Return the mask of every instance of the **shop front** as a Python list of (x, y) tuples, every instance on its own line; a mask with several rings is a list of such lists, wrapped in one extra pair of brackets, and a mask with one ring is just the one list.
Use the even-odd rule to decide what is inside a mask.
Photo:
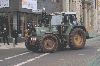
[[(0, 33), (3, 28), (2, 25), (6, 25), (7, 31), (8, 29), (9, 37), (12, 37), (12, 34), (13, 30), (17, 30), (20, 37), (24, 37), (24, 31), (26, 27), (26, 23), (29, 21), (37, 22), (37, 15), (33, 13), (34, 12), (32, 11), (37, 9), (37, 0), (5, 0), (7, 1), (3, 0), (0, 0), (1, 4), (0, 2)], [(34, 5), (35, 3), (35, 7)], [(28, 5), (29, 4), (31, 5)]]
[(17, 30), (19, 34), (19, 36), (24, 37), (25, 30), (27, 25), (27, 22), (32, 21), (33, 23), (32, 24), (36, 23), (37, 21), (37, 15), (33, 13), (19, 12), (15, 12), (15, 15), (12, 16), (16, 19), (12, 19), (14, 20), (13, 23), (13, 29)]

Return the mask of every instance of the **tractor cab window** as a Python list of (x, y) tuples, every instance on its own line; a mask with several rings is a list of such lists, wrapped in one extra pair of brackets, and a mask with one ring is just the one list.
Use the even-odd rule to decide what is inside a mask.
[(51, 24), (52, 26), (61, 25), (62, 19), (62, 15), (56, 15), (52, 16), (51, 20)]
[(77, 20), (76, 15), (72, 14), (69, 15), (70, 22), (71, 24), (76, 25), (77, 25)]

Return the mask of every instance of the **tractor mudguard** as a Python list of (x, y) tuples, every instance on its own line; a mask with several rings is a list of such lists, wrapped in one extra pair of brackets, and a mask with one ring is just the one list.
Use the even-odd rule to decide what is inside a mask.
[(73, 28), (73, 29), (78, 28), (80, 28), (84, 30), (85, 31), (86, 39), (90, 38), (89, 37), (89, 34), (85, 27), (83, 26), (76, 26), (74, 27)]

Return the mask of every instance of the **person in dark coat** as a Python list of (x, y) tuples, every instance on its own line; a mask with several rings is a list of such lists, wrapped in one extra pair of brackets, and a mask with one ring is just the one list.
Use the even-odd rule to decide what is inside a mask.
[(9, 45), (8, 37), (8, 33), (6, 27), (4, 27), (2, 31), (3, 41), (5, 46), (6, 40), (8, 45)]
[(17, 45), (18, 33), (18, 31), (17, 30), (13, 30), (13, 38), (15, 38), (15, 44)]

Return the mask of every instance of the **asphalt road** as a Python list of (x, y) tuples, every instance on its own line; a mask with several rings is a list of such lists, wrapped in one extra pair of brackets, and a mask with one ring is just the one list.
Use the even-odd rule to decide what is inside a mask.
[(98, 38), (97, 40), (93, 40), (87, 41), (86, 46), (84, 49), (78, 50), (72, 50), (68, 48), (66, 50), (62, 51), (58, 51), (54, 53), (37, 53), (28, 51), (26, 48), (17, 48), (13, 49), (15, 48), (9, 49), (0, 49), (0, 66), (100, 66), (99, 64), (100, 62), (100, 41)]

